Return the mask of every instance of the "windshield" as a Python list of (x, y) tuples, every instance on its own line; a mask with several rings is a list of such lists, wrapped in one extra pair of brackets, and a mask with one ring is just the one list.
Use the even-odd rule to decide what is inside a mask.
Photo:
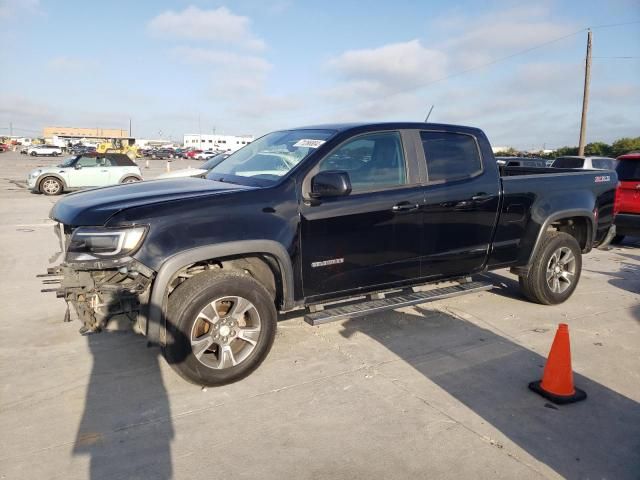
[(620, 160), (616, 168), (617, 173), (619, 181), (640, 181), (640, 159), (634, 160), (622, 159), (624, 160)]
[(577, 157), (559, 157), (553, 162), (552, 167), (557, 168), (583, 168), (584, 164), (584, 159)]
[(72, 156), (74, 157), (69, 157), (65, 159), (62, 163), (57, 166), (59, 167), (71, 167), (76, 159), (79, 158), (76, 156)]
[(200, 166), (200, 168), (205, 170), (209, 170), (220, 164), (223, 160), (229, 157), (229, 154), (219, 154), (212, 157), (205, 162)]
[(229, 175), (235, 183), (243, 183), (243, 179), (248, 177), (259, 180), (265, 180), (269, 183), (275, 183), (283, 176), (332, 136), (336, 132), (331, 130), (300, 130), (281, 131), (270, 133), (247, 145), (231, 155), (210, 171), (206, 178), (217, 180), (223, 179), (229, 181)]

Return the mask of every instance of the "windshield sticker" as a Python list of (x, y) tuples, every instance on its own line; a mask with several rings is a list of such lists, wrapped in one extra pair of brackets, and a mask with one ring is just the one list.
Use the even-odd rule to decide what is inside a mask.
[(308, 139), (302, 139), (293, 145), (295, 147), (300, 147), (317, 148), (321, 146), (321, 145), (326, 142), (324, 140)]

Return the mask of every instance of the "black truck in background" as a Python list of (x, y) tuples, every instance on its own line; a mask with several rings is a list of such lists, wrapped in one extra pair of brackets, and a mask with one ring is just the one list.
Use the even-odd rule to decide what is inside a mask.
[[(57, 203), (51, 211), (65, 256), (62, 265), (49, 269), (48, 276), (61, 276), (57, 295), (71, 305), (82, 323), (81, 333), (97, 333), (113, 321), (127, 319), (154, 344), (160, 345), (167, 360), (182, 377), (200, 385), (218, 385), (238, 380), (253, 371), (267, 356), (275, 336), (278, 313), (306, 307), (312, 311), (305, 317), (311, 324), (449, 296), (483, 288), (478, 282), (462, 283), (459, 289), (436, 289), (431, 293), (384, 294), (400, 288), (463, 278), (485, 271), (508, 267), (518, 276), (523, 293), (532, 301), (548, 305), (562, 303), (572, 294), (580, 279), (581, 257), (611, 234), (616, 172), (497, 166), (486, 134), (477, 128), (427, 123), (388, 123), (313, 126), (269, 133), (236, 152), (212, 170), (207, 177), (150, 181), (71, 194)], [(325, 310), (319, 305), (370, 294), (371, 301)]]

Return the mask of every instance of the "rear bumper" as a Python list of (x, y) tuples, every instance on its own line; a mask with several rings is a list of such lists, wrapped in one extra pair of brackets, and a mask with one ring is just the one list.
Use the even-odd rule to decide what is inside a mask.
[(640, 236), (640, 214), (631, 214), (625, 213), (616, 215), (615, 219), (615, 223), (618, 235)]

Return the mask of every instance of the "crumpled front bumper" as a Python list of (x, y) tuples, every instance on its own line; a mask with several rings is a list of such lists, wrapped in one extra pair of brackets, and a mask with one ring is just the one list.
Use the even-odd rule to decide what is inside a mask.
[(111, 268), (98, 268), (94, 265), (72, 264), (64, 263), (57, 267), (48, 269), (47, 274), (39, 275), (46, 285), (59, 285), (55, 288), (44, 288), (42, 292), (55, 292), (57, 297), (64, 299), (67, 304), (67, 310), (65, 314), (65, 321), (71, 321), (71, 312), (83, 323), (79, 333), (85, 334), (98, 332), (106, 329), (111, 330), (132, 329), (138, 333), (146, 334), (147, 311), (151, 287), (156, 272), (130, 258), (127, 263)]

